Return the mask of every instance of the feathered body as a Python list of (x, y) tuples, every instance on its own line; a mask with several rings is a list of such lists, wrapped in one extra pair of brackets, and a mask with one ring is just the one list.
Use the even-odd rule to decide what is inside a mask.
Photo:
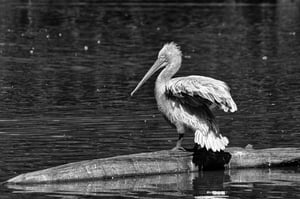
[(159, 53), (157, 61), (144, 77), (132, 94), (155, 72), (161, 68), (164, 68), (157, 78), (155, 85), (155, 95), (158, 106), (158, 108), (169, 122), (175, 126), (179, 135), (179, 139), (175, 148), (176, 149), (180, 149), (184, 133), (193, 131), (195, 143), (203, 147), (217, 151), (224, 150), (229, 143), (227, 138), (222, 136), (219, 132), (219, 129), (214, 116), (210, 108), (217, 106), (226, 112), (229, 111), (233, 112), (237, 110), (237, 107), (230, 94), (228, 86), (223, 82), (212, 78), (200, 76), (192, 76), (172, 78), (179, 69), (181, 65), (182, 55), (178, 46), (174, 42), (167, 44), (166, 43)]

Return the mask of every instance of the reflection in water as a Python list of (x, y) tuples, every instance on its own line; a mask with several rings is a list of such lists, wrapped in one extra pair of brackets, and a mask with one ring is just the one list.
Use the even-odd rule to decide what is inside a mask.
[[(199, 173), (179, 174), (169, 174), (163, 175), (116, 179), (101, 181), (92, 181), (72, 183), (68, 183), (32, 185), (8, 185), (9, 188), (14, 190), (15, 193), (47, 193), (51, 195), (61, 195), (61, 197), (68, 195), (103, 196), (120, 196), (134, 198), (155, 198), (155, 196), (165, 196), (166, 198), (175, 197), (183, 197), (190, 193), (196, 198), (226, 198), (230, 197), (237, 198), (252, 198), (253, 192), (265, 188), (267, 197), (276, 197), (279, 193), (283, 195), (291, 194), (290, 196), (296, 197), (298, 193), (288, 193), (293, 189), (294, 183), (299, 184), (300, 180), (299, 172), (292, 170), (280, 170), (276, 169), (272, 170), (264, 169), (242, 169), (244, 170), (220, 171), (215, 171)], [(272, 191), (275, 186), (277, 191)]]
[[(153, 92), (153, 77), (133, 99), (128, 95), (152, 63), (163, 44), (170, 41), (176, 41), (183, 49), (183, 65), (177, 76), (185, 76), (193, 74), (208, 76), (226, 81), (232, 89), (231, 92), (240, 110), (234, 114), (216, 113), (222, 134), (230, 138), (230, 146), (245, 146), (251, 143), (255, 148), (278, 147), (299, 147), (300, 111), (299, 72), (300, 42), (299, 1), (279, 0), (274, 3), (253, 4), (233, 3), (236, 1), (224, 1), (226, 4), (201, 4), (194, 2), (187, 4), (128, 3), (112, 2), (101, 3), (91, 0), (82, 2), (77, 0), (61, 1), (18, 0), (14, 1), (3, 0), (0, 5), (0, 178), (1, 181), (17, 174), (81, 160), (140, 152), (161, 150), (171, 148), (176, 140), (176, 133), (164, 120), (157, 110)], [(207, 195), (207, 191), (225, 191), (225, 195), (236, 189), (236, 197), (245, 198), (259, 198), (271, 190), (264, 189), (265, 183), (255, 182), (252, 189), (235, 187), (244, 183), (226, 184), (228, 176), (217, 174), (203, 181), (219, 181), (217, 190), (188, 188), (180, 193), (185, 197)], [(273, 190), (274, 197), (293, 198), (299, 194), (299, 184), (291, 178), (292, 185), (277, 185), (283, 195)], [(197, 187), (210, 186), (201, 183), (201, 175), (192, 182), (186, 179), (186, 184)], [(0, 196), (14, 198), (13, 194), (0, 187)], [(163, 197), (163, 188), (154, 189), (154, 197)], [(187, 146), (193, 145), (192, 135), (187, 135)], [(270, 173), (261, 173), (264, 178)], [(274, 182), (267, 186), (271, 189)], [(42, 194), (38, 198), (47, 197)]]

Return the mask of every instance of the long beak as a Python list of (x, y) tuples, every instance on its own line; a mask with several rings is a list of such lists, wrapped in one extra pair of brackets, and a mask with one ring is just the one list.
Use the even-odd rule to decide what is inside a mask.
[(142, 79), (138, 84), (134, 90), (132, 91), (130, 95), (133, 96), (133, 95), (147, 80), (157, 71), (164, 66), (165, 66), (165, 61), (162, 59), (157, 59), (153, 65), (148, 71)]

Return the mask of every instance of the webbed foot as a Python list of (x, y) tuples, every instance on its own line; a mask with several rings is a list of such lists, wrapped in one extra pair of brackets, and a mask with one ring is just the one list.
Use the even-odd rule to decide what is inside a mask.
[(171, 151), (182, 151), (186, 152), (187, 150), (183, 147), (181, 146), (177, 146), (173, 148), (172, 147)]

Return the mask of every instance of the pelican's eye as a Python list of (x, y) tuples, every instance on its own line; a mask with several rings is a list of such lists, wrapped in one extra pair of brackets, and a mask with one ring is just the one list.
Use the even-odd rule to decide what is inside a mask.
[(162, 60), (166, 61), (167, 60), (167, 56), (165, 55), (161, 55), (158, 57)]

